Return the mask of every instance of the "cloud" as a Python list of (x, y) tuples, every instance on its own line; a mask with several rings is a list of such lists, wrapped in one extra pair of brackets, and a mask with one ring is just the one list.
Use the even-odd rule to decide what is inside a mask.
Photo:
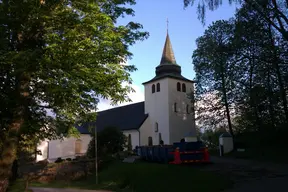
[(129, 102), (126, 102), (120, 103), (117, 105), (111, 105), (111, 101), (108, 99), (100, 99), (100, 100), (97, 107), (99, 109), (96, 111), (101, 111), (117, 107), (139, 102), (144, 101), (144, 94), (141, 89), (138, 85), (132, 84), (131, 86), (135, 91), (128, 94), (129, 98), (133, 101)]

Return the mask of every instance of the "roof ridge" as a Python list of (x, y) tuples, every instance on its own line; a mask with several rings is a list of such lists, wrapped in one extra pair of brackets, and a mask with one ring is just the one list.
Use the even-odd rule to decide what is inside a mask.
[(144, 103), (144, 101), (140, 101), (140, 102), (131, 103), (126, 105), (120, 106), (118, 106), (111, 108), (99, 111), (96, 111), (96, 113), (104, 112), (117, 109), (129, 106), (138, 104), (143, 103)]

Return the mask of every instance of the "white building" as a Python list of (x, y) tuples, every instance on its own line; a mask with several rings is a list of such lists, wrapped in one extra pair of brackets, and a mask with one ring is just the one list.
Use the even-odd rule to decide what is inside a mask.
[[(132, 147), (147, 145), (158, 145), (161, 139), (166, 144), (172, 144), (178, 142), (188, 134), (196, 137), (194, 103), (191, 103), (191, 100), (187, 98), (187, 93), (194, 93), (194, 86), (193, 81), (187, 79), (181, 75), (181, 68), (176, 62), (168, 32), (166, 39), (160, 64), (156, 68), (156, 74), (154, 78), (144, 83), (145, 91), (145, 101), (98, 112), (96, 123), (98, 132), (108, 126), (114, 126), (122, 130), (125, 135), (131, 138)], [(88, 128), (88, 124), (84, 124), (77, 128), (81, 134), (80, 139), (72, 138), (66, 138), (62, 141), (58, 140), (50, 141), (44, 141), (39, 145), (38, 149), (42, 151), (42, 155), (37, 156), (37, 160), (49, 159), (53, 160), (59, 157), (66, 158), (78, 155), (85, 154), (91, 137)]]

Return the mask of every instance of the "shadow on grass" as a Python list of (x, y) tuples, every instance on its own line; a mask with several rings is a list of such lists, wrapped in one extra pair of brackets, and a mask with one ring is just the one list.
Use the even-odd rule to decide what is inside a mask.
[(232, 187), (232, 182), (227, 178), (220, 178), (219, 176), (212, 173), (202, 171), (193, 166), (187, 166), (163, 164), (159, 164), (142, 162), (138, 162), (133, 164), (117, 162), (108, 167), (107, 169), (99, 173), (99, 185), (95, 185), (96, 181), (95, 175), (92, 175), (86, 179), (76, 181), (67, 183), (61, 182), (55, 182), (47, 184), (32, 183), (32, 186), (37, 187), (66, 188), (91, 189), (98, 189), (118, 191), (135, 191), (139, 192), (167, 191), (191, 191), (195, 190), (204, 191), (220, 191)]

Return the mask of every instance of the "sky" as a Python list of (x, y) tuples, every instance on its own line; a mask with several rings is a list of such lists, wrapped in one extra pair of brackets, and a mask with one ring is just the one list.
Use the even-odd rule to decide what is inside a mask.
[[(138, 42), (129, 48), (129, 51), (133, 53), (133, 58), (127, 62), (128, 64), (135, 65), (138, 70), (130, 74), (133, 80), (132, 88), (136, 91), (134, 93), (130, 93), (129, 96), (133, 103), (136, 102), (144, 101), (144, 87), (142, 83), (151, 79), (155, 76), (155, 67), (160, 64), (161, 57), (167, 32), (167, 18), (169, 22), (168, 25), (169, 34), (177, 64), (181, 66), (183, 76), (189, 79), (194, 79), (195, 75), (193, 68), (192, 59), (193, 50), (196, 50), (196, 39), (204, 34), (205, 29), (213, 22), (219, 20), (232, 18), (236, 9), (236, 5), (229, 5), (228, 0), (224, 0), (222, 7), (212, 12), (207, 10), (206, 17), (206, 23), (204, 27), (198, 18), (196, 10), (197, 5), (190, 7), (184, 9), (183, 0), (137, 0), (137, 4), (132, 6), (135, 12), (135, 16), (133, 17), (129, 16), (118, 20), (119, 24), (124, 25), (131, 21), (137, 22), (143, 25), (143, 30), (149, 32), (149, 38), (143, 41)], [(109, 100), (100, 100), (98, 107), (98, 111), (100, 111), (115, 107), (116, 106), (111, 106)], [(129, 104), (128, 102), (117, 105), (121, 106)]]

